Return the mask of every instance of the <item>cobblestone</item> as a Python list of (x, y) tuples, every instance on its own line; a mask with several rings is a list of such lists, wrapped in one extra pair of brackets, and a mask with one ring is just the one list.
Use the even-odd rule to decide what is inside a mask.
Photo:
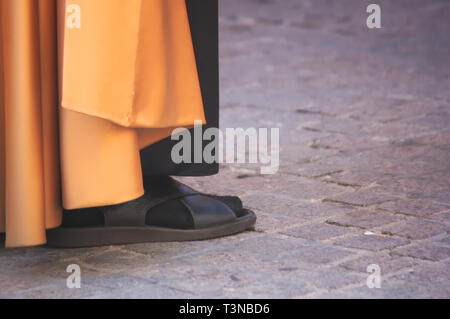
[(446, 232), (450, 231), (450, 227), (436, 222), (425, 220), (415, 219), (408, 222), (382, 228), (384, 232), (397, 235), (403, 237), (410, 239), (423, 239), (427, 238), (441, 234), (445, 234)]
[(436, 243), (426, 242), (422, 242), (420, 243), (414, 243), (410, 245), (404, 247), (400, 247), (394, 250), (393, 249), (393, 253), (404, 256), (407, 256), (420, 259), (435, 261), (443, 261), (450, 258), (450, 248), (445, 246), (437, 245)]
[(358, 235), (358, 236), (342, 239), (336, 240), (335, 243), (337, 245), (354, 248), (376, 251), (395, 248), (395, 247), (407, 244), (409, 241), (398, 238), (394, 238), (382, 236), (372, 235)]
[(383, 225), (388, 224), (401, 220), (400, 218), (390, 214), (383, 213), (376, 211), (360, 210), (356, 210), (343, 215), (332, 217), (326, 221), (329, 223), (335, 224), (343, 226), (351, 226), (363, 228), (371, 228)]

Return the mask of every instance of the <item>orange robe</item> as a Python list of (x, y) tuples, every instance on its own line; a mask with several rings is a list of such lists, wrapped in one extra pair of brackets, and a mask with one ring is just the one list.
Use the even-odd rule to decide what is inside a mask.
[(0, 232), (6, 232), (7, 247), (45, 244), (45, 230), (60, 226), (62, 207), (69, 209), (115, 204), (139, 197), (143, 192), (139, 150), (169, 135), (175, 127), (191, 127), (196, 119), (205, 122), (205, 118), (186, 8), (184, 0), (0, 0)]

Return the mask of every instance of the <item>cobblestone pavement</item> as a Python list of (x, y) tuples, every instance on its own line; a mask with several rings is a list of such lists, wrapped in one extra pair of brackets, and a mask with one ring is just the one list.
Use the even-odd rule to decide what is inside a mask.
[[(223, 127), (280, 127), (280, 169), (277, 174), (262, 176), (254, 165), (224, 165), (219, 176), (204, 178), (184, 178), (187, 182), (205, 191), (242, 196), (246, 204), (257, 212), (259, 218), (255, 230), (223, 239), (185, 243), (141, 244), (87, 249), (57, 250), (44, 247), (22, 249), (0, 250), (0, 297), (38, 297), (87, 298), (91, 297), (208, 298), (228, 297), (281, 298), (347, 298), (450, 297), (450, 36), (450, 3), (446, 1), (402, 0), (377, 2), (382, 8), (382, 29), (368, 29), (365, 24), (367, 0), (220, 0), (221, 56), (221, 115)], [(82, 271), (82, 289), (66, 289), (67, 264), (80, 264)], [(369, 264), (379, 265), (381, 273), (381, 288), (369, 289), (366, 284)]]

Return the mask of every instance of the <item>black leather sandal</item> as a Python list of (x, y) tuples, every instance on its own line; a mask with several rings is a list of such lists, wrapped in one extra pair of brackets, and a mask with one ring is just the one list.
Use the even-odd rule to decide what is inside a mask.
[(96, 208), (64, 212), (62, 226), (58, 228), (47, 231), (47, 242), (49, 246), (58, 247), (82, 247), (149, 242), (184, 241), (203, 240), (235, 234), (244, 231), (253, 227), (256, 221), (256, 215), (251, 211), (242, 207), (242, 203), (239, 198), (230, 196), (219, 196), (201, 193), (189, 187), (166, 176), (159, 177), (148, 177), (144, 178), (145, 190), (145, 195), (137, 199), (121, 204)]

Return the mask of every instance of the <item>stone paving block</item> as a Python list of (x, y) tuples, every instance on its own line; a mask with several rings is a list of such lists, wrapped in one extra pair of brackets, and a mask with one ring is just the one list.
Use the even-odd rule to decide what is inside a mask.
[(299, 248), (293, 253), (291, 253), (292, 257), (299, 258), (304, 262), (312, 264), (322, 265), (331, 263), (343, 259), (344, 257), (348, 257), (351, 253), (347, 251), (339, 249), (330, 245), (313, 245)]
[(317, 163), (308, 163), (306, 164), (302, 164), (292, 165), (281, 169), (282, 172), (288, 173), (305, 177), (309, 177), (314, 178), (335, 174), (341, 172), (342, 170), (335, 166), (328, 166)]
[(235, 235), (203, 241), (172, 242), (152, 243), (144, 243), (124, 245), (120, 246), (120, 250), (122, 251), (140, 254), (145, 258), (149, 265), (169, 263), (173, 260), (183, 256), (195, 254), (210, 250), (214, 250), (232, 245), (253, 236), (254, 232), (244, 232)]
[[(377, 181), (386, 176), (384, 170), (392, 164), (392, 158), (385, 156), (380, 156), (380, 149), (387, 147), (383, 144), (382, 146), (376, 145), (369, 149), (354, 149), (351, 144), (345, 149), (341, 149), (341, 151), (338, 155), (322, 159), (319, 162), (330, 165), (338, 165), (339, 167), (344, 169), (344, 172), (355, 172), (355, 181), (363, 177), (368, 180), (374, 179)], [(389, 173), (387, 177), (392, 177)], [(365, 174), (360, 177), (359, 174)], [(401, 160), (397, 158), (396, 161)], [(360, 147), (363, 148), (364, 144)]]
[[(17, 293), (19, 297), (22, 293), (26, 294), (30, 291), (40, 290), (40, 288), (50, 286), (48, 290), (46, 287), (45, 291), (53, 289), (61, 289), (61, 296), (65, 293), (62, 291), (67, 289), (66, 281), (71, 273), (67, 272), (67, 267), (72, 264), (78, 264), (76, 259), (69, 261), (62, 261), (40, 264), (29, 267), (19, 268), (15, 271), (8, 271), (7, 275), (4, 274), (0, 275), (0, 280), (1, 284), (0, 291), (9, 295), (13, 296)], [(81, 270), (82, 280), (88, 281), (102, 275), (102, 273), (90, 269), (84, 268), (80, 264)]]
[(321, 219), (332, 216), (341, 214), (350, 211), (353, 207), (348, 206), (323, 203), (319, 201), (299, 201), (299, 203), (291, 206), (281, 207), (276, 209), (270, 212), (282, 215), (287, 216), (294, 218), (299, 222), (310, 222), (316, 219)]
[[(366, 154), (372, 156), (376, 159), (381, 160), (383, 172), (395, 173), (398, 169), (401, 171), (403, 167), (411, 167), (410, 164), (423, 164), (420, 158), (429, 156), (430, 149), (427, 145), (423, 145), (416, 142), (416, 138), (406, 138), (398, 141), (392, 141), (368, 152)], [(414, 171), (410, 171), (409, 174), (414, 174)], [(395, 171), (391, 171), (392, 168), (395, 168)]]
[(323, 199), (332, 195), (342, 193), (348, 190), (348, 188), (341, 186), (300, 177), (291, 177), (284, 178), (277, 189), (277, 191), (279, 194), (288, 196), (293, 199), (300, 200), (308, 200), (317, 199), (315, 200)]
[(296, 200), (288, 198), (271, 193), (265, 192), (253, 192), (247, 194), (240, 197), (243, 202), (244, 206), (253, 209), (261, 211), (268, 213), (277, 213), (296, 205)]
[[(242, 254), (242, 258), (247, 260), (251, 257), (261, 263), (269, 261), (275, 261), (282, 262), (286, 265), (279, 268), (302, 266), (306, 264), (317, 264), (324, 265), (335, 262), (348, 256), (352, 255), (352, 252), (333, 245), (320, 243), (304, 239), (291, 237), (280, 234), (264, 234), (264, 235), (244, 240), (238, 244), (240, 254)], [(218, 249), (215, 253), (237, 254), (234, 244), (230, 243), (226, 248)]]
[(31, 289), (28, 289), (5, 294), (0, 291), (0, 298), (11, 299), (90, 299), (100, 295), (103, 296), (97, 287), (92, 286), (88, 285), (82, 285), (80, 289), (75, 288), (71, 289), (67, 288), (65, 281), (62, 282), (62, 283), (42, 285)]
[[(368, 275), (364, 274), (351, 273), (337, 268), (330, 268), (308, 273), (304, 273), (305, 280), (312, 286), (317, 289), (335, 289), (347, 286), (353, 284), (364, 283)], [(292, 280), (296, 280), (296, 276), (293, 276)]]
[(402, 219), (391, 214), (377, 211), (361, 210), (355, 210), (348, 213), (341, 215), (332, 217), (327, 220), (328, 223), (344, 226), (350, 226), (364, 228), (371, 228), (383, 225), (388, 224), (401, 220)]
[(450, 205), (450, 198), (448, 194), (449, 185), (441, 185), (447, 183), (440, 181), (436, 178), (431, 179), (427, 173), (425, 176), (415, 177), (415, 176), (392, 178), (386, 178), (378, 182), (380, 185), (378, 189), (383, 191), (402, 196), (406, 196), (414, 198), (427, 198), (438, 201), (445, 205)]
[[(238, 293), (243, 293), (249, 297), (261, 297), (269, 295), (273, 298), (288, 298), (300, 294), (304, 294), (312, 292), (314, 288), (311, 284), (307, 277), (303, 276), (304, 272), (302, 271), (290, 271), (290, 272), (266, 274), (256, 273), (258, 274), (249, 274), (253, 279), (251, 283), (243, 289), (228, 290), (223, 297), (228, 297), (240, 298)], [(247, 295), (245, 291), (249, 289), (250, 295)]]
[(91, 279), (101, 275), (104, 273), (100, 270), (94, 269), (87, 267), (83, 263), (83, 259), (76, 257), (77, 258), (72, 258), (49, 262), (46, 262), (34, 265), (30, 267), (23, 268), (22, 271), (26, 272), (29, 275), (33, 275), (37, 278), (47, 278), (49, 284), (55, 281), (64, 282), (66, 278), (71, 274), (67, 272), (68, 265), (78, 265), (82, 273), (83, 278), (87, 279)]
[(414, 243), (410, 245), (402, 247), (397, 248), (392, 251), (392, 253), (397, 254), (403, 256), (407, 256), (420, 259), (435, 261), (442, 261), (450, 258), (450, 248), (441, 246), (434, 243), (426, 242), (419, 243)]
[[(246, 169), (247, 165), (237, 164), (233, 164), (225, 167), (228, 169), (234, 174), (235, 178), (242, 188), (242, 192), (247, 191), (250, 193), (257, 191), (267, 192), (276, 190), (281, 185), (283, 185), (283, 181), (278, 174), (271, 174), (263, 175), (259, 174), (259, 170), (251, 172), (250, 170)], [(220, 185), (220, 181), (218, 179), (217, 183)], [(239, 192), (241, 190), (239, 187)]]
[(348, 261), (339, 265), (342, 267), (354, 271), (367, 274), (367, 267), (372, 264), (376, 264), (380, 266), (381, 274), (386, 274), (394, 272), (406, 268), (410, 268), (418, 264), (411, 258), (404, 257), (398, 256), (392, 256), (387, 253), (383, 253), (378, 253), (365, 255), (353, 260)]
[(331, 118), (312, 124), (303, 124), (301, 128), (305, 129), (330, 132), (335, 133), (351, 134), (352, 133), (360, 132), (361, 127), (363, 126), (363, 122), (362, 122), (348, 118)]
[(433, 202), (434, 201), (419, 199), (409, 199), (405, 200), (401, 200), (389, 202), (384, 203), (378, 206), (379, 208), (390, 211), (403, 214), (416, 216), (420, 217), (440, 212), (449, 209), (449, 206)]
[[(394, 158), (390, 160), (389, 166), (383, 168), (384, 178), (415, 178), (419, 180), (422, 179), (430, 179), (437, 166), (439, 166), (432, 162), (437, 158), (429, 159), (427, 154), (420, 156), (420, 160), (414, 157), (409, 158), (404, 156), (400, 156), (403, 158), (403, 162), (398, 160)], [(384, 179), (379, 179), (379, 183), (384, 182)], [(438, 153), (433, 155), (438, 156)]]
[(355, 111), (357, 113), (356, 118), (374, 121), (380, 123), (388, 123), (405, 118), (423, 115), (423, 104), (431, 105), (436, 104), (430, 99), (419, 99), (412, 97), (390, 97), (388, 95), (381, 97), (374, 97), (370, 99), (357, 101), (353, 106)]
[(437, 190), (430, 196), (436, 200), (441, 202), (447, 205), (450, 205), (450, 196), (448, 190), (450, 187), (446, 187)]
[(411, 123), (414, 124), (427, 127), (431, 129), (438, 127), (442, 130), (448, 132), (450, 132), (450, 126), (449, 128), (448, 124), (450, 121), (450, 113), (446, 112), (441, 112), (439, 113), (433, 113), (424, 115), (424, 116), (417, 119), (411, 120)]
[(343, 187), (323, 182), (299, 180), (295, 183), (285, 183), (288, 185), (281, 186), (276, 190), (272, 192), (262, 191), (249, 191), (246, 195), (242, 196), (242, 200), (247, 207), (268, 212), (275, 211), (286, 208), (288, 211), (292, 207), (298, 205), (303, 205), (305, 202), (310, 201), (319, 200), (330, 194), (341, 193)]
[(269, 296), (274, 299), (283, 298), (290, 298), (297, 295), (302, 295), (313, 292), (313, 288), (307, 278), (301, 277), (297, 277), (291, 274), (288, 276), (286, 275), (278, 277), (258, 276), (254, 276), (254, 280), (241, 288), (233, 288), (227, 287), (223, 289), (223, 293), (217, 296), (219, 298), (244, 299), (249, 298), (256, 299), (261, 298), (265, 299)]
[(430, 220), (439, 222), (443, 223), (447, 225), (450, 225), (450, 211), (444, 211), (446, 212), (437, 213), (430, 216), (429, 217)]
[(431, 291), (439, 291), (439, 295), (450, 296), (450, 266), (440, 263), (434, 263), (432, 264), (423, 264), (415, 267), (409, 271), (395, 275), (394, 278), (398, 279), (404, 282), (408, 282), (416, 284), (428, 289)]
[[(310, 147), (314, 149), (337, 150), (341, 151), (336, 153), (333, 159), (342, 156), (344, 152), (361, 152), (366, 150), (370, 150), (378, 146), (379, 148), (380, 142), (374, 140), (368, 136), (345, 136), (333, 134), (330, 134), (323, 137), (316, 138), (310, 142)], [(348, 162), (346, 165), (341, 166), (341, 170), (343, 168), (352, 169)], [(331, 166), (332, 167), (337, 164), (335, 161), (328, 161)]]
[(177, 291), (187, 293), (199, 297), (204, 296), (214, 297), (223, 293), (223, 288), (237, 288), (250, 282), (252, 280), (245, 280), (243, 275), (239, 280), (234, 280), (230, 273), (219, 269), (213, 265), (191, 265), (188, 267), (184, 265), (177, 265), (175, 266), (167, 265), (163, 268), (159, 267), (154, 269), (147, 269), (131, 272), (132, 275), (138, 278), (142, 278), (159, 286), (169, 287)]
[(450, 246), (450, 236), (448, 237), (447, 237), (443, 239), (438, 241), (439, 244), (441, 244), (445, 245)]
[(91, 268), (95, 269), (99, 271), (110, 272), (117, 272), (122, 271), (127, 269), (131, 269), (143, 267), (147, 267), (148, 265), (153, 263), (157, 263), (156, 257), (137, 254), (123, 250), (116, 249), (114, 250), (108, 251), (98, 255), (82, 259), (81, 262)]
[(255, 227), (254, 227), (256, 231), (274, 231), (279, 229), (283, 229), (299, 223), (299, 220), (293, 217), (281, 216), (269, 213), (262, 213), (257, 211), (257, 221)]
[(11, 295), (15, 292), (39, 287), (47, 285), (51, 282), (51, 278), (43, 276), (36, 276), (36, 274), (29, 274), (25, 271), (18, 271), (14, 272), (10, 270), (8, 271), (2, 270), (4, 274), (0, 274), (0, 279), (1, 285), (0, 290), (0, 294), (6, 298), (7, 296)]
[(412, 138), (430, 133), (430, 130), (422, 127), (418, 127), (414, 125), (409, 125), (404, 123), (398, 122), (393, 123), (389, 123), (387, 126), (385, 123), (375, 123), (363, 129), (363, 131), (371, 135), (374, 139), (378, 140), (387, 141), (401, 141), (407, 138)]
[(315, 223), (293, 228), (287, 230), (281, 231), (282, 233), (290, 236), (304, 238), (314, 240), (326, 240), (331, 238), (354, 233), (359, 231), (348, 227), (342, 227), (328, 224), (324, 223)]
[(344, 171), (344, 172), (331, 175), (324, 178), (324, 180), (331, 182), (337, 183), (343, 185), (355, 186), (359, 187), (363, 186), (367, 186), (375, 182), (381, 178), (380, 176), (370, 171)]
[[(213, 193), (221, 195), (233, 195), (244, 192), (248, 190), (252, 189), (250, 179), (246, 179), (246, 183), (243, 183), (241, 179), (239, 179), (239, 172), (232, 171), (229, 167), (223, 167), (222, 165), (219, 174), (211, 176), (199, 178), (200, 177), (176, 177), (176, 179), (194, 188), (199, 191), (204, 192)], [(261, 186), (266, 185), (266, 180), (258, 176), (254, 176), (259, 182)]]
[(387, 237), (383, 237), (372, 235), (360, 235), (348, 238), (339, 239), (334, 242), (337, 245), (347, 247), (362, 249), (366, 250), (377, 251), (386, 249), (390, 249), (396, 247), (408, 244), (409, 242), (406, 240), (398, 238)]
[[(157, 263), (164, 262), (185, 254), (190, 251), (198, 251), (204, 249), (204, 245), (201, 245), (205, 242), (165, 242), (161, 243), (143, 243), (124, 245), (120, 246), (120, 250), (122, 251), (140, 254), (145, 255), (151, 260)], [(211, 246), (215, 245), (214, 241), (210, 242)], [(150, 265), (153, 262), (149, 261)]]
[[(285, 138), (289, 138), (290, 130), (283, 128), (295, 127), (299, 122), (303, 122), (322, 117), (320, 115), (306, 114), (302, 114), (292, 111), (279, 112), (273, 108), (261, 107), (256, 105), (240, 104), (222, 104), (220, 109), (226, 111), (222, 113), (221, 124), (222, 128), (235, 128), (239, 127), (245, 129), (252, 127), (275, 127), (280, 128), (280, 141), (285, 142)], [(302, 139), (296, 139), (297, 143)]]
[(0, 249), (0, 269), (11, 269), (24, 267), (28, 267), (41, 264), (55, 262), (64, 259), (73, 259), (95, 255), (107, 251), (109, 247), (78, 248), (74, 249), (57, 249), (45, 247), (30, 247), (26, 248), (16, 248)]
[(353, 205), (358, 206), (364, 206), (362, 207), (378, 204), (389, 201), (395, 199), (391, 196), (385, 195), (374, 192), (370, 190), (363, 190), (359, 191), (351, 192), (331, 197), (328, 197), (324, 200), (335, 202)]
[[(422, 144), (444, 149), (448, 146), (448, 142), (450, 138), (450, 132), (442, 131), (437, 131), (433, 133), (419, 138), (414, 139), (418, 142)], [(444, 103), (446, 102), (442, 102), (440, 103)], [(448, 103), (447, 106), (448, 108)]]
[[(315, 147), (314, 141), (315, 140), (311, 139), (302, 144), (297, 145), (298, 141), (294, 141), (290, 144), (286, 141), (280, 145), (280, 167), (279, 172), (289, 174), (298, 174), (297, 165), (300, 163), (307, 163), (312, 162), (338, 154), (338, 149), (325, 148), (319, 147)], [(315, 171), (311, 175), (317, 175)], [(333, 172), (337, 168), (332, 168)], [(303, 173), (308, 173), (308, 171), (303, 171)], [(305, 174), (301, 174), (299, 175), (308, 176)]]
[[(9, 249), (3, 249), (0, 258), (0, 267), (3, 271), (0, 275), (0, 292), (9, 292), (25, 291), (43, 286), (52, 285), (57, 282), (65, 286), (65, 281), (69, 274), (66, 270), (69, 265), (74, 264), (81, 264), (81, 256), (93, 254), (95, 250), (89, 249), (74, 249), (72, 253), (68, 250), (59, 250), (36, 247), (31, 248)], [(99, 272), (89, 269), (83, 269), (84, 277), (91, 278), (99, 275)], [(98, 251), (104, 251), (108, 248), (97, 248)]]
[(382, 279), (381, 284), (381, 288), (369, 288), (365, 285), (356, 287), (352, 287), (326, 292), (319, 294), (312, 295), (312, 298), (331, 299), (409, 299), (424, 298), (428, 299), (432, 295), (437, 297), (435, 298), (448, 298), (448, 294), (437, 291), (431, 290), (414, 283), (401, 281), (396, 279), (388, 279), (384, 280)]
[(72, 289), (67, 287), (65, 279), (61, 280), (37, 287), (13, 292), (6, 295), (6, 298), (12, 298), (16, 299), (29, 298), (62, 299), (110, 298), (114, 299), (133, 298), (192, 298), (194, 294), (184, 291), (156, 285), (144, 279), (130, 276), (125, 273), (99, 276), (88, 278), (85, 277), (82, 271), (81, 276), (81, 287)]
[(179, 298), (186, 299), (198, 297), (195, 291), (191, 291), (165, 286), (163, 282), (157, 284), (156, 282), (142, 278), (129, 275), (130, 271), (125, 271), (127, 272), (117, 273), (96, 278), (88, 283), (97, 289), (93, 297), (120, 299), (125, 298), (148, 299), (158, 299), (162, 298), (167, 299)]
[(423, 239), (445, 233), (450, 231), (450, 226), (443, 225), (439, 223), (427, 220), (419, 219), (414, 219), (404, 223), (383, 227), (382, 230), (385, 233), (393, 234), (401, 237), (405, 237), (409, 239)]

